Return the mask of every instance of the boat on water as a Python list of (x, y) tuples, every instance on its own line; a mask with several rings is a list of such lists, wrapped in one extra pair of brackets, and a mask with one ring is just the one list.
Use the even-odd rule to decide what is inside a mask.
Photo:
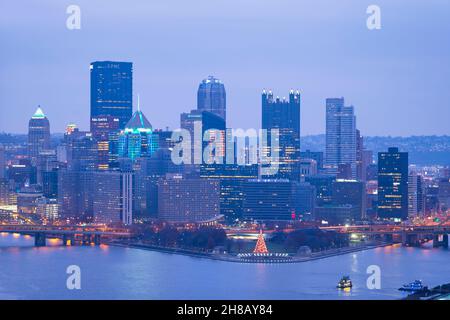
[(343, 276), (339, 282), (337, 286), (337, 288), (342, 289), (351, 288), (352, 286), (352, 282), (349, 276)]
[(411, 292), (417, 292), (422, 291), (428, 289), (428, 287), (423, 285), (422, 281), (420, 280), (416, 280), (408, 284), (405, 284), (397, 290)]

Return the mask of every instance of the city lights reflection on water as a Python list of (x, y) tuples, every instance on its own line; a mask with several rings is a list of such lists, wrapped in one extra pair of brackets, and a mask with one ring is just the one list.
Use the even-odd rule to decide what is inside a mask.
[[(0, 242), (0, 298), (45, 299), (396, 299), (404, 296), (397, 288), (418, 278), (431, 287), (450, 282), (448, 272), (449, 250), (434, 248), (428, 244), (421, 248), (405, 248), (399, 245), (380, 248), (301, 263), (273, 264), (232, 263), (180, 255), (103, 245), (97, 246), (62, 246), (59, 239), (48, 239), (46, 247), (34, 247), (34, 238), (1, 233)], [(69, 265), (78, 265), (82, 273), (82, 290), (66, 290), (65, 285), (67, 277), (66, 270)], [(369, 290), (366, 286), (367, 268), (372, 265), (379, 266), (381, 271), (381, 290)], [(349, 275), (354, 285), (350, 290), (338, 290), (335, 285), (343, 275)]]

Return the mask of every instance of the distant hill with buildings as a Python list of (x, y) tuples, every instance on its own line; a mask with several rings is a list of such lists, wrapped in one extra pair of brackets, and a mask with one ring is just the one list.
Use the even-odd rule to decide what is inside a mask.
[[(450, 136), (447, 135), (443, 136), (416, 136), (402, 137), (380, 136), (364, 136), (364, 145), (366, 149), (374, 151), (374, 157), (376, 157), (377, 152), (384, 151), (393, 146), (398, 147), (401, 151), (405, 151), (409, 152), (410, 162), (412, 164), (423, 165), (450, 165)], [(325, 134), (320, 135), (315, 135), (305, 136), (301, 138), (301, 147), (302, 151), (306, 150), (317, 151), (325, 151)]]
[[(374, 151), (374, 158), (378, 152), (385, 151), (391, 146), (399, 147), (400, 151), (407, 151), (410, 155), (410, 163), (420, 165), (439, 165), (450, 166), (450, 135), (442, 136), (416, 136), (402, 137), (380, 136), (364, 136), (364, 145), (366, 149)], [(315, 151), (325, 151), (325, 134), (320, 135), (315, 135), (303, 136), (301, 139), (301, 147), (302, 151), (308, 150)], [(0, 132), (0, 144), (23, 144), (27, 142), (27, 134), (12, 134)], [(63, 136), (60, 132), (52, 135), (52, 145), (58, 142)]]

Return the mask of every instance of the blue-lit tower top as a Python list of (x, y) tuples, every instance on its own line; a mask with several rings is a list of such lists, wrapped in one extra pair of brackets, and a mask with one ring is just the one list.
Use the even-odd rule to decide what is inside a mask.
[(153, 132), (152, 125), (140, 109), (139, 102), (138, 100), (138, 110), (133, 115), (119, 135), (118, 144), (118, 156), (121, 158), (127, 158), (134, 160), (138, 158), (151, 156), (158, 148), (158, 135)]

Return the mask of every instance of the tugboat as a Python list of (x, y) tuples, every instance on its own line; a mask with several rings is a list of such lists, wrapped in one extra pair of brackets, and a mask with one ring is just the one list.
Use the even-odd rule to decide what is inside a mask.
[(351, 281), (349, 276), (343, 276), (339, 282), (337, 286), (337, 288), (341, 289), (352, 288), (352, 281)]
[(413, 293), (422, 291), (428, 289), (428, 287), (423, 285), (422, 281), (420, 280), (415, 280), (415, 281), (408, 284), (405, 284), (400, 288), (397, 290), (409, 292)]

